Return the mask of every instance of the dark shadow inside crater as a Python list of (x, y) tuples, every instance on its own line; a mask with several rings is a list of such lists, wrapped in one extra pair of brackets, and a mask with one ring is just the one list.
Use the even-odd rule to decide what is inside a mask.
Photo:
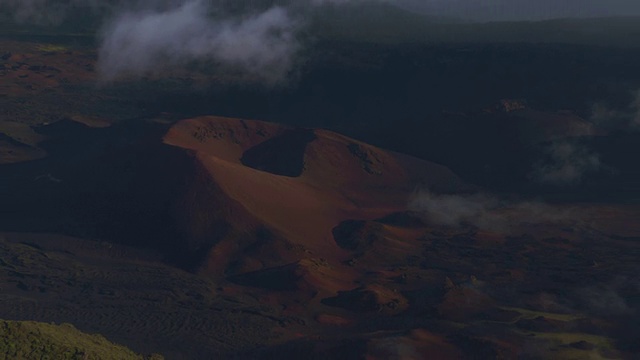
[(259, 170), (279, 175), (294, 177), (300, 176), (304, 170), (304, 156), (307, 145), (317, 137), (312, 129), (293, 129), (287, 131), (280, 135), (257, 145), (245, 151), (241, 159), (243, 165)]

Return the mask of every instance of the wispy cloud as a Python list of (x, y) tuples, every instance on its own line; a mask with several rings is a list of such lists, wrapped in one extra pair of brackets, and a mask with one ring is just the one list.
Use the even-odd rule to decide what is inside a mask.
[(427, 222), (431, 224), (452, 227), (460, 227), (471, 226), (486, 230), (510, 232), (516, 230), (522, 226), (540, 223), (576, 223), (581, 221), (582, 215), (578, 210), (554, 207), (541, 202), (531, 201), (512, 201), (481, 193), (471, 194), (436, 194), (424, 189), (415, 192), (412, 197), (409, 206), (411, 210), (422, 214)]
[(607, 130), (638, 131), (640, 130), (640, 89), (633, 91), (630, 95), (630, 100), (627, 105), (622, 108), (614, 108), (608, 105), (604, 102), (597, 102), (592, 106), (590, 120), (593, 124)]
[(539, 184), (559, 186), (568, 186), (580, 184), (590, 176), (597, 174), (610, 173), (616, 171), (603, 162), (600, 154), (586, 143), (578, 138), (597, 134), (604, 135), (615, 132), (635, 132), (640, 131), (640, 89), (628, 93), (629, 99), (623, 106), (612, 107), (605, 102), (597, 102), (592, 105), (591, 112), (586, 120), (592, 125), (592, 131), (582, 134), (576, 133), (573, 139), (559, 139), (549, 143), (542, 148), (541, 159), (534, 164), (528, 178)]
[(215, 19), (210, 18), (207, 6), (200, 0), (187, 2), (175, 8), (164, 11), (146, 11), (127, 12), (117, 17), (106, 26), (102, 33), (103, 39), (99, 54), (99, 70), (104, 79), (112, 80), (124, 75), (133, 75), (140, 76), (172, 66), (184, 65), (192, 61), (205, 60), (213, 61), (211, 66), (225, 66), (257, 76), (266, 81), (273, 82), (283, 78), (292, 65), (293, 58), (299, 46), (295, 37), (298, 23), (285, 8), (273, 7), (263, 12), (233, 18)]
[(565, 186), (579, 184), (589, 175), (601, 171), (604, 167), (598, 154), (592, 151), (586, 146), (574, 141), (566, 140), (550, 143), (543, 149), (544, 155), (544, 159), (534, 164), (533, 169), (529, 175), (534, 182), (547, 185)]

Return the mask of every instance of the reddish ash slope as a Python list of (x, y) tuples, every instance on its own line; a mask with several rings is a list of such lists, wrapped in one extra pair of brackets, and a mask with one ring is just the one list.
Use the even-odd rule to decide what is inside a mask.
[(399, 154), (391, 153), (332, 132), (323, 130), (293, 129), (271, 123), (215, 117), (204, 117), (181, 121), (171, 128), (164, 138), (164, 143), (189, 150), (194, 156), (199, 169), (185, 198), (182, 214), (192, 248), (212, 246), (203, 270), (211, 274), (238, 274), (298, 262), (306, 258), (322, 258), (333, 264), (341, 263), (349, 259), (350, 254), (339, 247), (333, 239), (332, 230), (344, 220), (372, 220), (405, 209), (412, 191), (418, 186), (427, 186), (436, 191), (458, 191), (465, 186), (453, 173), (444, 167)]

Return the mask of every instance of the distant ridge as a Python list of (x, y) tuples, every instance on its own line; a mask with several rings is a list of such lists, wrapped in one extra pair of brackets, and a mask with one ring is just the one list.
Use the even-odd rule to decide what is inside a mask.
[(640, 46), (640, 16), (626, 16), (583, 18), (563, 18), (529, 21), (476, 21), (430, 15), (404, 9), (386, 4), (365, 7), (354, 5), (338, 8), (330, 7), (319, 9), (314, 16), (311, 31), (322, 38), (338, 40), (391, 43), (474, 43), (478, 42), (497, 43), (562, 43), (588, 45), (636, 47)]

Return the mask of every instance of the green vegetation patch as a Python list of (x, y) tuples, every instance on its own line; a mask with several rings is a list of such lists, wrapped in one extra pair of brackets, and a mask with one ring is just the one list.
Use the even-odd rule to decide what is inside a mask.
[(73, 325), (67, 324), (58, 325), (27, 321), (8, 321), (0, 320), (0, 359), (30, 359), (83, 360), (96, 359), (105, 360), (109, 359), (118, 360), (138, 359), (159, 360), (164, 358), (159, 355), (144, 356), (137, 354), (125, 347), (112, 343), (102, 336), (85, 334), (76, 329)]
[(604, 337), (595, 335), (579, 333), (530, 333), (537, 338), (549, 341), (551, 351), (546, 358), (553, 359), (571, 360), (594, 359), (604, 359), (621, 358), (612, 343), (611, 339)]
[(522, 315), (512, 322), (514, 322), (520, 319), (533, 319), (541, 316), (549, 319), (561, 321), (570, 321), (579, 320), (584, 318), (584, 316), (580, 314), (565, 314), (553, 313), (538, 311), (529, 310), (520, 308), (510, 307), (500, 307), (501, 309), (509, 311), (514, 311), (518, 312)]

